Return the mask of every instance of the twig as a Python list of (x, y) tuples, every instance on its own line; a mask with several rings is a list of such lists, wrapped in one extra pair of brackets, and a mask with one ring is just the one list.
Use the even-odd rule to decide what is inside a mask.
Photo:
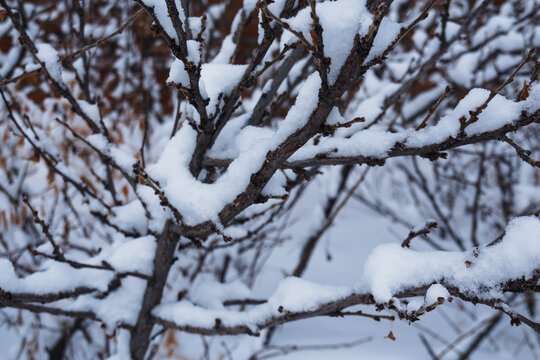
[(432, 220), (429, 220), (424, 227), (418, 230), (411, 230), (408, 235), (406, 239), (404, 239), (401, 245), (401, 247), (405, 248), (405, 247), (409, 248), (411, 240), (418, 236), (422, 235), (426, 235), (430, 233), (432, 229), (437, 228), (438, 226), (437, 222)]
[(430, 108), (427, 114), (423, 120), (415, 129), (417, 131), (425, 127), (426, 127), (427, 123), (430, 118), (441, 104), (451, 92), (451, 88), (450, 86), (446, 86), (444, 93), (440, 96), (438, 100), (434, 106)]

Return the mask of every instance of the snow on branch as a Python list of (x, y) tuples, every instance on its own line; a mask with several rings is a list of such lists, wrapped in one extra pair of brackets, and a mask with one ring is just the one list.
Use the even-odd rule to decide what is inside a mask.
[[(56, 2), (0, 0), (0, 324), (16, 331), (21, 348), (32, 345), (27, 358), (79, 356), (145, 359), (151, 356), (186, 357), (175, 344), (174, 329), (205, 335), (264, 334), (252, 358), (271, 348), (273, 329), (281, 323), (317, 316), (361, 316), (392, 321), (394, 315), (375, 315), (347, 309), (354, 305), (371, 305), (411, 321), (453, 298), (487, 305), (538, 331), (534, 317), (539, 264), (539, 215), (540, 89), (538, 5), (531, 1), (224, 0), (220, 1), (156, 0), (108, 1), (97, 7), (86, 1)], [(336, 245), (325, 236), (335, 228), (348, 253), (371, 253), (353, 286), (339, 287), (308, 282), (299, 278), (322, 266), (345, 266), (341, 260), (331, 263)], [(358, 233), (387, 235), (386, 228), (404, 241), (402, 245), (358, 242)], [(285, 278), (278, 286), (265, 277), (281, 268)], [(478, 241), (501, 233), (505, 233), (487, 246), (478, 247)], [(260, 295), (277, 286), (274, 294), (264, 301)], [(213, 357), (211, 341), (203, 351)], [(252, 346), (239, 337), (240, 349)], [(412, 226), (430, 218), (423, 228)]]
[[(203, 308), (184, 300), (176, 303), (162, 303), (152, 313), (161, 324), (190, 332), (208, 335), (225, 335), (242, 334), (259, 335), (261, 330), (282, 323), (318, 316), (331, 316), (351, 306), (361, 304), (376, 304), (379, 310), (387, 308), (397, 311), (400, 316), (415, 321), (425, 310), (429, 311), (454, 296), (470, 302), (487, 304), (506, 312), (514, 321), (518, 321), (518, 315), (502, 303), (503, 293), (509, 291), (523, 291), (534, 286), (540, 276), (540, 220), (536, 217), (515, 218), (508, 226), (501, 241), (491, 246), (486, 246), (463, 252), (421, 252), (405, 249), (397, 244), (381, 245), (374, 249), (364, 266), (362, 282), (352, 287), (335, 287), (316, 284), (294, 277), (283, 280), (274, 293), (264, 304), (257, 305), (245, 311)], [(406, 305), (401, 299), (424, 295), (424, 302), (412, 301)]]

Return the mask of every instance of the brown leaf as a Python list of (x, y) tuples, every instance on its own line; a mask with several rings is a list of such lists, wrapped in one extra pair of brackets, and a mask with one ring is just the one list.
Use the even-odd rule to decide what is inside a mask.
[(63, 236), (67, 239), (69, 238), (70, 228), (70, 222), (66, 220), (64, 223), (63, 230)]
[(5, 211), (0, 211), (0, 217), (2, 221), (4, 229), (7, 230), (8, 228), (8, 222), (7, 218), (6, 213)]
[(524, 80), (523, 88), (521, 92), (520, 97), (519, 97), (521, 101), (523, 101), (527, 99), (529, 95), (529, 90), (530, 88), (526, 81)]
[[(13, 45), (13, 41), (12, 37), (8, 34), (7, 35), (0, 37), (0, 51), (4, 53), (6, 53), (11, 49)], [(0, 22), (2, 22), (1, 19), (1, 12), (0, 15)]]
[(18, 226), (21, 224), (21, 220), (19, 215), (17, 211), (16, 210), (12, 213), (11, 217), (12, 223)]
[(171, 329), (167, 331), (164, 342), (164, 345), (167, 350), (167, 356), (171, 358), (174, 354), (175, 349), (177, 348), (179, 344), (175, 336), (175, 331)]
[(34, 162), (39, 162), (40, 158), (40, 154), (36, 149), (32, 149), (32, 155), (27, 158), (27, 160)]
[(129, 189), (127, 185), (124, 185), (121, 189), (121, 191), (125, 198), (128, 199), (129, 193)]
[(0, 22), (2, 22), (6, 20), (7, 18), (7, 11), (2, 9), (1, 11), (0, 9)]
[(316, 45), (317, 45), (319, 41), (319, 37), (314, 29), (311, 29), (310, 32), (311, 38), (312, 36), (313, 44)]
[(396, 338), (393, 333), (392, 331), (389, 331), (388, 335), (383, 338), (388, 339), (389, 339), (393, 341), (397, 340), (396, 339)]
[(41, 104), (47, 97), (47, 94), (41, 90), (40, 89), (36, 89), (31, 91), (27, 95), (30, 100), (37, 104)]
[(47, 181), (49, 188), (54, 183), (55, 179), (55, 172), (51, 169), (53, 168), (49, 168), (48, 171), (47, 177)]
[(84, 176), (82, 176), (81, 179), (94, 193), (97, 193), (97, 189), (96, 188), (91, 180)]

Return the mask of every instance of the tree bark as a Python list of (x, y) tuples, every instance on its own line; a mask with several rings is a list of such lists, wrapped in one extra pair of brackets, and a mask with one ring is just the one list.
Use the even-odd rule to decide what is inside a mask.
[(130, 348), (132, 359), (137, 360), (143, 360), (147, 351), (150, 341), (150, 337), (154, 322), (151, 313), (152, 309), (160, 303), (163, 291), (168, 275), (170, 269), (175, 260), (174, 255), (178, 239), (178, 235), (172, 231), (172, 223), (168, 220), (161, 235), (157, 238), (157, 245), (154, 260), (154, 269), (153, 274), (147, 285), (143, 299), (141, 308), (137, 322), (131, 333)]

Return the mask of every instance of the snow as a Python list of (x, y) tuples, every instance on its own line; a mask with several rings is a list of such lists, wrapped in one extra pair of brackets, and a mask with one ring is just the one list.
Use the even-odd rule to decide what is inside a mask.
[[(496, 58), (493, 65), (494, 71), (496, 73), (491, 76), (496, 79), (497, 73), (496, 75), (497, 70), (495, 69), (513, 69), (521, 62), (522, 58), (521, 56), (512, 55), (508, 54), (499, 54)], [(492, 69), (491, 65), (489, 69)]]
[(137, 162), (136, 158), (130, 153), (124, 149), (112, 146), (109, 148), (109, 153), (111, 157), (120, 168), (127, 173), (131, 173), (133, 169), (133, 165)]
[[(189, 225), (194, 225), (209, 220), (219, 224), (218, 214), (225, 206), (233, 201), (249, 184), (251, 174), (257, 171), (265, 159), (268, 152), (276, 148), (285, 138), (305, 124), (310, 114), (316, 108), (321, 80), (317, 73), (313, 73), (305, 82), (296, 100), (295, 104), (290, 110), (285, 120), (280, 123), (278, 128), (271, 137), (259, 140), (245, 147), (238, 157), (229, 166), (226, 172), (213, 184), (203, 183), (193, 177), (188, 167), (195, 145), (196, 133), (191, 127), (185, 126), (181, 128), (165, 147), (161, 156), (156, 164), (148, 166), (148, 173), (161, 184), (162, 188), (170, 202), (181, 214), (185, 223)], [(218, 67), (232, 65), (216, 64), (210, 65)], [(251, 128), (245, 131), (255, 130)]]
[(191, 33), (194, 37), (196, 37), (201, 33), (202, 29), (202, 18), (200, 17), (189, 17), (188, 20), (189, 26)]
[(277, 171), (272, 177), (263, 189), (261, 194), (265, 196), (283, 196), (287, 194), (285, 187), (287, 183), (287, 179), (281, 171)]
[(470, 125), (466, 129), (466, 134), (470, 136), (485, 132), (491, 131), (499, 128), (507, 124), (511, 124), (513, 120), (518, 119), (521, 113), (523, 107), (523, 103), (518, 103), (508, 99), (500, 95), (496, 95), (489, 103), (487, 107), (478, 115), (478, 120)]
[(201, 71), (201, 79), (200, 81), (202, 84), (201, 88), (205, 89), (206, 93), (210, 100), (209, 104), (207, 106), (207, 111), (210, 113), (214, 113), (218, 104), (219, 95), (228, 96), (240, 81), (247, 68), (247, 65), (239, 65), (216, 63), (203, 64)]
[(458, 23), (451, 21), (447, 21), (446, 26), (446, 39), (447, 41), (451, 39), (455, 36), (456, 36), (460, 28), (460, 26)]
[[(330, 84), (334, 83), (353, 45), (356, 35), (362, 36), (366, 34), (372, 21), (372, 16), (365, 6), (365, 0), (339, 0), (331, 2), (316, 3), (316, 10), (319, 21), (323, 29), (323, 40), (325, 56), (331, 58), (330, 70), (328, 74), (328, 80)], [(303, 33), (305, 38), (312, 42), (309, 31), (312, 27), (311, 8), (308, 6), (298, 12), (296, 16), (288, 21), (292, 28)]]
[(84, 100), (77, 100), (78, 104), (81, 108), (81, 110), (97, 125), (99, 125), (100, 121), (100, 117), (99, 108), (97, 104), (91, 104)]
[(219, 52), (214, 58), (211, 63), (218, 63), (227, 64), (231, 61), (232, 57), (233, 56), (236, 49), (236, 45), (233, 40), (233, 36), (230, 34), (223, 39), (221, 48)]
[[(71, 291), (79, 287), (85, 287), (105, 291), (114, 275), (113, 271), (87, 268), (75, 268), (66, 263), (49, 260), (44, 263), (42, 270), (20, 279), (15, 273), (11, 262), (6, 259), (0, 259), (0, 289), (7, 292), (16, 293), (25, 293), (44, 294)], [(152, 235), (131, 240), (114, 242), (111, 247), (107, 247), (98, 255), (83, 262), (92, 265), (102, 265), (103, 260), (119, 272), (138, 272), (142, 274), (151, 275), (153, 268), (153, 261), (155, 250), (155, 239)], [(40, 247), (40, 251), (50, 250), (52, 246)]]
[[(178, 45), (179, 41), (177, 37), (171, 18), (170, 18), (166, 3), (164, 0), (143, 0), (142, 2), (147, 6), (153, 9), (155, 15), (160, 24), (163, 28), (169, 37), (174, 40)], [(181, 5), (180, 0), (175, 0), (176, 7), (178, 11), (180, 20), (184, 23), (185, 21), (185, 15), (183, 9)]]
[[(319, 154), (330, 158), (335, 157), (353, 157), (358, 156), (380, 158), (386, 157), (388, 153), (398, 142), (410, 148), (419, 148), (434, 144), (439, 144), (447, 140), (458, 136), (460, 129), (460, 119), (469, 120), (472, 112), (477, 110), (488, 98), (490, 93), (487, 89), (475, 88), (470, 91), (458, 104), (455, 108), (442, 117), (436, 125), (426, 127), (417, 131), (409, 129), (394, 133), (382, 130), (375, 127), (350, 133), (350, 129), (340, 129), (335, 132), (334, 136), (321, 138), (316, 146), (312, 140), (301, 148), (288, 160), (297, 161), (315, 158)], [(532, 86), (530, 98), (525, 101), (515, 102), (497, 94), (480, 113), (477, 119), (465, 128), (466, 136), (472, 136), (498, 129), (505, 125), (512, 124), (520, 117), (522, 111), (526, 109), (530, 113), (538, 109), (537, 100), (540, 95), (539, 86)], [(366, 103), (372, 103), (371, 99), (363, 101), (360, 108), (366, 108)], [(376, 113), (370, 113), (368, 117), (373, 118)], [(376, 96), (377, 101), (381, 101), (381, 96)]]
[(393, 77), (397, 79), (402, 79), (407, 73), (407, 72), (410, 68), (410, 59), (408, 62), (403, 60), (397, 61), (393, 61), (389, 59), (385, 62), (388, 68), (391, 72)]
[[(281, 13), (285, 5), (286, 1), (287, 0), (278, 0), (274, 1), (268, 5), (268, 9), (274, 14), (279, 16)], [(250, 2), (254, 0), (247, 0), (248, 3), (252, 3)]]
[(341, 115), (339, 111), (336, 107), (334, 107), (329, 114), (325, 122), (326, 125), (335, 126), (346, 122), (346, 120)]
[[(499, 284), (510, 276), (529, 276), (538, 265), (538, 219), (518, 218), (508, 226), (506, 237), (497, 245), (464, 252), (414, 252), (388, 244), (376, 249), (361, 268), (373, 247), (392, 240), (393, 228), (398, 237), (434, 213), (399, 171), (410, 169), (409, 159), (396, 159), (372, 170), (357, 191), (391, 210), (399, 222), (412, 225), (403, 227), (361, 208), (354, 195), (317, 246), (302, 279), (284, 277), (290, 274), (304, 243), (325, 219), (326, 196), (336, 196), (343, 167), (321, 167), (319, 176), (291, 191), (291, 200), (301, 193), (294, 212), (269, 216), (282, 200), (252, 205), (241, 214), (238, 224), (225, 228), (219, 224), (219, 209), (233, 201), (250, 183), (250, 178), (265, 162), (266, 155), (306, 122), (319, 100), (320, 79), (316, 73), (305, 82), (301, 70), (315, 72), (309, 53), (297, 62), (276, 96), (289, 96), (282, 109), (290, 112), (284, 120), (281, 111), (261, 128), (246, 124), (261, 93), (271, 87), (272, 68), (252, 88), (242, 94), (242, 102), (206, 156), (228, 161), (214, 183), (202, 183), (203, 175), (195, 179), (188, 170), (197, 135), (190, 125), (199, 123), (199, 114), (185, 99), (181, 101), (183, 128), (170, 140), (172, 117), (150, 117), (145, 152), (146, 169), (183, 216), (182, 224), (193, 225), (210, 220), (235, 241), (226, 243), (214, 233), (196, 250), (185, 237), (179, 240), (185, 247), (172, 269), (159, 312), (164, 319), (213, 328), (218, 317), (225, 325), (244, 324), (256, 331), (271, 317), (285, 318), (288, 311), (308, 311), (355, 293), (378, 293), (378, 301), (390, 300), (405, 287), (421, 285), (427, 294), (409, 300), (406, 311), (414, 312), (448, 299), (456, 284), (476, 293), (478, 284), (485, 285), (480, 295), (501, 296)], [(540, 28), (529, 25), (528, 18), (516, 24), (514, 18), (534, 9), (534, 2), (524, 2), (527, 11), (509, 4), (491, 7), (485, 19), (471, 25), (468, 36), (456, 41), (436, 65), (442, 72), (427, 71), (421, 85), (402, 98), (404, 103), (389, 109), (379, 123), (365, 129), (382, 111), (386, 99), (417, 72), (422, 62), (439, 47), (440, 18), (426, 18), (411, 32), (417, 47), (398, 46), (385, 66), (367, 71), (347, 110), (332, 109), (324, 125), (336, 126), (361, 116), (367, 121), (336, 130), (332, 137), (324, 136), (303, 146), (289, 161), (308, 159), (325, 153), (327, 157), (350, 156), (387, 157), (390, 151), (439, 143), (460, 136), (460, 118), (466, 118), (489, 98), (489, 90), (473, 89), (460, 101), (467, 89), (456, 89), (431, 118), (429, 127), (413, 132), (425, 109), (439, 97), (447, 82), (496, 88), (503, 73), (510, 73), (523, 57), (523, 47), (540, 44)], [(54, 184), (46, 181), (47, 167), (43, 162), (24, 164), (35, 155), (30, 145), (19, 146), (9, 123), (0, 123), (3, 145), (0, 150), (2, 193), (29, 193), (68, 259), (95, 265), (110, 264), (118, 271), (152, 275), (157, 238), (141, 235), (161, 232), (166, 220), (174, 217), (149, 187), (138, 184), (124, 205), (118, 206), (102, 185), (97, 185), (96, 194), (110, 209), (74, 190), (57, 175)], [(0, 230), (9, 247), (0, 258), (16, 254), (16, 271), (5, 258), (0, 259), (0, 289), (7, 292), (48, 294), (86, 285), (97, 292), (47, 304), (65, 310), (92, 311), (106, 323), (102, 334), (99, 323), (87, 323), (88, 337), (97, 341), (78, 351), (83, 333), (76, 332), (69, 350), (77, 353), (96, 349), (106, 341), (118, 358), (129, 358), (129, 331), (117, 326), (135, 324), (147, 281), (133, 276), (121, 276), (119, 288), (110, 288), (115, 271), (73, 268), (30, 253), (32, 249), (51, 255), (53, 246), (12, 222), (19, 210), (1, 193), (0, 211), (7, 214), (9, 229), (0, 216)], [(278, 329), (271, 345), (339, 342), (368, 333), (375, 339), (362, 354), (367, 358), (420, 358), (425, 355), (415, 332), (404, 323), (374, 322), (356, 317), (337, 318), (325, 317), (289, 324)], [(14, 91), (10, 99), (21, 102), (14, 111), (26, 135), (60, 162), (57, 168), (77, 182), (106, 178), (106, 166), (94, 155), (80, 159), (78, 149), (65, 146), (74, 136), (53, 121), (70, 110), (63, 100), (49, 99), (38, 105), (26, 100), (32, 87), (46, 84), (6, 85)], [(226, 4), (210, 5), (204, 38), (218, 40), (208, 47), (189, 39), (187, 59), (171, 61), (168, 82), (190, 87), (185, 64), (213, 58), (212, 63), (203, 65), (202, 96), (210, 99), (210, 117), (222, 105), (217, 98), (230, 95), (245, 72), (245, 66), (227, 64), (234, 49), (233, 36), (220, 32), (215, 38), (214, 25), (222, 20)], [(508, 197), (510, 212), (525, 213), (540, 201), (535, 169), (520, 162), (509, 145), (494, 141), (486, 143), (486, 186), (483, 190), (478, 237), (483, 242), (494, 238), (504, 222), (499, 203), (508, 199), (494, 190), (498, 178), (489, 162), (495, 157), (504, 156), (502, 180), (511, 184)], [(130, 174), (143, 135), (129, 106), (107, 107), (101, 120), (98, 107), (85, 101), (72, 71), (64, 71), (55, 48), (41, 44), (38, 53), (40, 62), (62, 86), (69, 86), (80, 107), (97, 125), (103, 119), (114, 139), (123, 139), (128, 143), (112, 144), (101, 134), (88, 137), (88, 141)], [(331, 57), (330, 82), (334, 81), (356, 35), (364, 33), (372, 20), (360, 0), (318, 1), (317, 10), (324, 28), (325, 55)], [(540, 110), (540, 83), (532, 83), (527, 100), (514, 102), (533, 63), (528, 63), (512, 83), (493, 99), (463, 133), (472, 136), (499, 128)], [(459, 235), (469, 236), (466, 191), (474, 172), (456, 186), (456, 198), (444, 183), (481, 148), (474, 144), (432, 168), (425, 159), (418, 159), (420, 170), (445, 207), (449, 203), (456, 206), (449, 219)], [(15, 309), (4, 309), (8, 317), (19, 319), (14, 338), (1, 331), (2, 346), (6, 348), (27, 338), (39, 343), (44, 352), (55, 336), (46, 329), (57, 331), (69, 323), (47, 314), (38, 315)], [(8, 53), (0, 54), (0, 73), (11, 79), (37, 67), (16, 42), (17, 34), (8, 20), (0, 25), (0, 34), (14, 44)], [(369, 59), (381, 53), (395, 38), (403, 20), (422, 5), (409, 6), (407, 0), (395, 0), (381, 26)], [(118, 41), (120, 57), (113, 66), (121, 76), (112, 98), (123, 99), (134, 90), (126, 63), (129, 36), (125, 33), (109, 40)], [(480, 307), (470, 314), (471, 305), (459, 302), (459, 307), (445, 307), (462, 335), (472, 323), (489, 319)], [(261, 348), (265, 333), (260, 338), (223, 338), (234, 358), (249, 358), (250, 352)], [(285, 195), (285, 181), (299, 179), (299, 174), (280, 168), (265, 186), (261, 195)], [(447, 38), (455, 37), (470, 9), (466, 1), (451, 2), (451, 20), (447, 24)], [(88, 43), (116, 30), (131, 12), (128, 6), (107, 26), (87, 24)], [(421, 321), (450, 342), (456, 334), (443, 321), (430, 318), (446, 314), (435, 311)], [(298, 16), (287, 20), (311, 42), (309, 6), (305, 3)], [(148, 0), (170, 36), (176, 39), (163, 0)], [(199, 351), (200, 336), (179, 334), (178, 352)], [(286, 29), (272, 45), (262, 65), (295, 38)], [(530, 148), (538, 125), (534, 124), (513, 136), (520, 145)], [(270, 299), (259, 306), (223, 306), (224, 301), (243, 298)], [(491, 351), (489, 341), (474, 356), (504, 357), (504, 351)], [(40, 18), (55, 16), (63, 7), (41, 14), (25, 2), (25, 11)], [(30, 20), (27, 29), (31, 39), (49, 38)], [(506, 32), (477, 52), (469, 53), (475, 46), (501, 30)], [(198, 276), (190, 283), (199, 256), (207, 251), (208, 258)], [(251, 248), (254, 227), (273, 221)], [(262, 256), (251, 264), (258, 277), (249, 280), (246, 270), (257, 250)], [(187, 19), (194, 35), (203, 28), (200, 17)], [(209, 339), (208, 358), (214, 358), (221, 339)], [(118, 191), (127, 183), (115, 169), (111, 177)], [(268, 5), (271, 11), (279, 15), (286, 1), (278, 0)], [(88, 212), (100, 211), (114, 226), (106, 226)], [(231, 261), (222, 283), (217, 280), (227, 255)], [(86, 129), (81, 117), (68, 118), (75, 129)], [(256, 0), (244, 0), (244, 13), (255, 10)], [(367, 165), (354, 168), (345, 190)], [(382, 340), (391, 328), (400, 343)], [(444, 237), (442, 229), (431, 234), (436, 245)], [(72, 65), (79, 74), (85, 70), (81, 58)], [(243, 219), (270, 209), (267, 213), (244, 224)], [(188, 290), (182, 302), (174, 302), (179, 290)], [(424, 250), (429, 245), (415, 241), (414, 248)], [(452, 241), (441, 241), (441, 247), (453, 248)], [(325, 358), (319, 350), (308, 358)], [(198, 358), (200, 354), (183, 354), (184, 358)], [(150, 93), (157, 96), (159, 87), (153, 86)], [(434, 352), (438, 353), (442, 345), (434, 343)], [(345, 358), (335, 352), (326, 357)], [(358, 352), (350, 352), (348, 358), (358, 357)], [(35, 127), (30, 130), (25, 114)], [(288, 358), (307, 358), (292, 353)], [(61, 31), (71, 31), (66, 22)]]
[(240, 132), (251, 132), (251, 136), (257, 136), (257, 142), (259, 138), (268, 138), (272, 136), (273, 132), (272, 129), (258, 128), (260, 132), (256, 134), (256, 130), (252, 131), (252, 127), (248, 126), (244, 127), (249, 118), (249, 114), (244, 114), (230, 119), (220, 133), (213, 147), (208, 153), (210, 157), (219, 159), (236, 158), (240, 153), (238, 146), (244, 146), (244, 141), (240, 140), (246, 135), (239, 135)]
[(463, 86), (468, 88), (471, 87), (476, 74), (475, 70), (479, 61), (479, 54), (476, 52), (473, 52), (462, 55), (457, 61), (455, 61), (452, 65), (449, 70), (449, 74), (454, 81)]
[(477, 31), (472, 38), (473, 45), (477, 45), (480, 44), (496, 34), (502, 32), (504, 33), (509, 31), (513, 25), (513, 20), (507, 16), (499, 15), (494, 15), (489, 18), (486, 24)]
[(183, 301), (172, 303), (164, 303), (155, 308), (153, 312), (154, 316), (173, 322), (180, 326), (191, 326), (205, 328), (213, 328), (218, 318), (222, 325), (231, 327), (243, 325), (248, 327), (254, 332), (263, 327), (264, 323), (272, 317), (278, 317), (287, 312), (300, 312), (314, 310), (324, 304), (351, 294), (351, 289), (344, 287), (325, 286), (294, 277), (290, 277), (281, 281), (275, 292), (265, 303), (242, 312), (233, 310), (217, 309), (208, 309), (194, 305), (187, 301)]
[(212, 61), (212, 63), (219, 63), (228, 64), (233, 57), (234, 53), (236, 49), (236, 45), (233, 39), (233, 35), (238, 31), (243, 19), (244, 15), (243, 11), (238, 11), (236, 14), (232, 23), (230, 32), (223, 40), (219, 51)]
[(89, 143), (103, 154), (110, 157), (114, 162), (117, 165), (124, 171), (127, 173), (131, 173), (133, 169), (133, 166), (137, 161), (134, 156), (127, 151), (126, 146), (122, 148), (117, 147), (108, 142), (108, 140), (101, 134), (91, 134), (86, 139)]
[(183, 61), (179, 59), (175, 59), (172, 64), (170, 69), (169, 76), (166, 81), (166, 83), (172, 83), (176, 85), (180, 85), (186, 88), (189, 88), (189, 77), (184, 65)]
[[(203, 328), (213, 328), (218, 318), (222, 325), (229, 327), (245, 326), (255, 333), (273, 318), (279, 317), (288, 312), (300, 313), (314, 310), (326, 304), (357, 294), (371, 293), (378, 303), (386, 303), (404, 289), (429, 286), (423, 302), (415, 299), (409, 304), (407, 311), (412, 312), (450, 298), (449, 292), (440, 282), (458, 287), (465, 294), (501, 296), (500, 289), (501, 284), (510, 280), (528, 278), (534, 275), (540, 263), (540, 220), (535, 217), (521, 217), (513, 220), (507, 227), (505, 236), (500, 243), (465, 252), (444, 252), (440, 251), (420, 252), (402, 248), (397, 244), (384, 244), (376, 247), (366, 261), (363, 271), (363, 285), (345, 286), (330, 286), (318, 284), (294, 277), (286, 278), (280, 282), (275, 292), (269, 297), (267, 302), (244, 311), (226, 310), (220, 304), (213, 301), (205, 300), (207, 307), (195, 305), (189, 301), (167, 302), (156, 307), (153, 312), (154, 316), (179, 325)], [(223, 299), (221, 289), (213, 290), (207, 287), (206, 298)]]
[(47, 70), (47, 71), (57, 84), (63, 86), (62, 73), (62, 68), (60, 62), (60, 58), (58, 53), (51, 45), (43, 43), (39, 43), (35, 45), (37, 50), (36, 56), (43, 64)]
[(529, 94), (528, 98), (524, 101), (523, 109), (528, 115), (532, 115), (540, 109), (540, 82), (536, 82), (530, 87)]
[(491, 51), (495, 51), (500, 50), (505, 52), (520, 51), (526, 47), (525, 41), (523, 38), (523, 34), (516, 32), (511, 32), (501, 36), (497, 39), (489, 43), (489, 47)]
[(369, 157), (385, 157), (394, 144), (404, 140), (408, 132), (398, 133), (393, 133), (376, 129), (366, 129), (358, 132), (349, 138), (335, 137), (328, 137), (320, 139), (319, 145), (307, 145), (298, 150), (290, 159), (292, 161), (313, 158), (318, 154), (328, 153), (328, 157), (345, 156), (357, 156), (359, 155)]
[(419, 109), (425, 109), (430, 107), (430, 105), (437, 101), (443, 93), (445, 89), (446, 85), (442, 83), (437, 86), (431, 90), (426, 91), (417, 96), (403, 104), (402, 108), (403, 114), (406, 118), (411, 118), (414, 116), (422, 115), (418, 113)]
[(416, 31), (412, 34), (412, 38), (414, 45), (418, 48), (423, 48), (426, 44), (426, 43), (429, 39), (427, 33), (423, 31)]
[(83, 268), (77, 270), (66, 263), (61, 263), (52, 261), (47, 261), (43, 270), (32, 274), (22, 278), (17, 277), (10, 261), (6, 259), (0, 259), (0, 273), (3, 275), (0, 278), (0, 287), (4, 292), (19, 293), (23, 293), (44, 294), (71, 291), (79, 287), (97, 288), (101, 291), (105, 291), (113, 275), (110, 271)]
[(104, 153), (107, 151), (108, 145), (109, 145), (107, 140), (104, 135), (100, 134), (93, 134), (88, 136), (86, 139), (88, 143), (95, 147), (97, 149)]
[(427, 127), (413, 133), (407, 138), (406, 144), (413, 147), (420, 147), (430, 143), (439, 143), (444, 141), (450, 137), (454, 137), (458, 134), (460, 127), (459, 119), (463, 117), (467, 120), (470, 116), (469, 111), (474, 111), (485, 102), (489, 95), (489, 91), (485, 89), (476, 88), (469, 91), (469, 93), (460, 101), (456, 107), (443, 116), (435, 126)]
[(40, 69), (41, 66), (38, 64), (29, 63), (24, 67), (24, 71), (27, 72), (31, 72)]
[(120, 228), (129, 231), (135, 231), (141, 234), (147, 229), (147, 221), (145, 212), (143, 207), (139, 200), (134, 200), (126, 204), (121, 206), (117, 206), (112, 209), (114, 216), (111, 220), (113, 224), (114, 224)]
[(441, 299), (446, 300), (450, 298), (450, 295), (448, 291), (445, 287), (440, 284), (434, 284), (430, 286), (426, 292), (424, 303), (429, 306), (430, 305), (438, 303), (440, 298)]
[(255, 8), (257, 3), (257, 0), (244, 0), (243, 3), (243, 7), (244, 11), (248, 14), (252, 12)]
[(230, 283), (221, 283), (214, 280), (205, 278), (203, 281), (199, 281), (196, 285), (192, 287), (189, 296), (191, 301), (196, 304), (203, 307), (217, 309), (224, 309), (223, 302), (227, 300), (248, 298), (252, 295), (250, 289), (243, 283), (237, 280)]
[(401, 30), (401, 24), (394, 21), (387, 17), (385, 17), (381, 22), (380, 26), (376, 35), (373, 42), (373, 46), (372, 46), (368, 56), (364, 62), (364, 63), (368, 63), (375, 58), (381, 55), (391, 44), (395, 40), (399, 34)]
[(103, 254), (104, 259), (118, 272), (138, 272), (147, 275), (151, 275), (153, 271), (153, 261), (155, 253), (156, 243), (156, 238), (150, 235), (123, 242), (116, 242), (106, 251), (110, 254)]
[[(478, 256), (475, 256), (474, 251), (458, 252), (447, 252), (437, 251), (419, 252), (403, 248), (397, 244), (384, 244), (375, 248), (364, 265), (363, 274), (376, 301), (382, 303), (389, 301), (394, 296), (405, 289), (419, 287), (443, 281), (447, 284), (457, 286), (462, 292), (479, 295), (490, 291), (492, 296), (500, 291), (500, 284), (512, 279), (528, 278), (532, 276), (540, 264), (540, 219), (533, 217), (520, 217), (511, 221), (506, 229), (506, 233), (501, 242), (490, 247), (480, 247)], [(434, 296), (441, 294), (441, 289), (433, 291)], [(482, 286), (487, 287), (482, 291)]]
[(357, 106), (354, 111), (353, 116), (358, 117), (363, 117), (366, 119), (366, 123), (370, 123), (375, 120), (382, 110), (382, 107), (387, 96), (391, 95), (398, 89), (400, 85), (395, 83), (382, 83), (374, 78), (374, 74), (370, 72), (366, 76), (365, 81), (369, 83), (369, 91), (366, 99), (363, 99)]
[(110, 293), (104, 300), (91, 295), (87, 295), (81, 296), (72, 301), (64, 300), (55, 303), (54, 306), (67, 310), (76, 311), (92, 311), (106, 325), (111, 328), (123, 324), (134, 326), (136, 323), (146, 285), (146, 280), (130, 277), (122, 278), (122, 285), (116, 290)]
[(265, 139), (271, 139), (275, 132), (270, 129), (251, 126), (247, 126), (242, 129), (234, 139), (234, 142), (232, 147), (237, 149), (236, 154), (240, 154), (245, 151), (247, 151), (254, 146), (260, 141), (262, 141)]
[(223, 233), (228, 236), (232, 238), (239, 238), (247, 236), (248, 234), (247, 230), (246, 230), (240, 226), (229, 226), (223, 230)]
[(331, 302), (337, 299), (346, 297), (353, 292), (351, 288), (343, 286), (334, 286), (322, 285), (298, 278), (294, 277), (290, 277), (285, 279), (281, 282), (273, 295), (268, 300), (268, 304), (272, 307), (276, 308), (282, 306), (285, 311), (296, 312), (301, 312), (313, 310), (323, 304)]
[(193, 62), (197, 67), (200, 63), (201, 59), (201, 53), (200, 49), (202, 45), (201, 44), (201, 43), (195, 40), (189, 40), (187, 41), (187, 45), (188, 53), (186, 59), (189, 62)]
[(160, 201), (158, 196), (156, 196), (153, 189), (147, 186), (137, 185), (137, 193), (141, 200), (144, 202), (151, 217), (148, 221), (148, 225), (149, 229), (156, 232), (160, 232), (163, 228), (167, 219), (172, 218), (171, 211), (167, 208), (161, 206)]

